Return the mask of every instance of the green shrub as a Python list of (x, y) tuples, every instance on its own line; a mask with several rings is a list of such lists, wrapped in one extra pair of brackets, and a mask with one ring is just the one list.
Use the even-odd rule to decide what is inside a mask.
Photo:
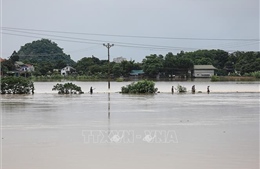
[(59, 74), (53, 74), (53, 76), (52, 74), (50, 78), (53, 79), (63, 79), (63, 76)]
[(158, 89), (156, 88), (155, 87), (155, 83), (153, 81), (143, 80), (142, 81), (134, 82), (126, 86), (124, 86), (121, 88), (121, 92), (123, 93), (140, 94), (151, 94), (156, 93)]
[(5, 77), (1, 78), (1, 94), (27, 94), (34, 93), (34, 85), (32, 81), (30, 79), (22, 77), (18, 77), (8, 76), (10, 77)]
[(256, 78), (260, 78), (260, 71), (254, 71), (256, 72), (251, 72), (250, 75)]
[(52, 90), (57, 90), (58, 92), (58, 94), (81, 94), (85, 93), (80, 89), (82, 88), (72, 83), (68, 83), (62, 84), (57, 83), (55, 86), (54, 85)]
[(219, 81), (221, 79), (219, 77), (214, 75), (215, 76), (211, 76), (211, 81)]
[(186, 93), (187, 91), (186, 87), (182, 86), (178, 84), (176, 89), (178, 93)]
[(229, 76), (242, 76), (240, 74), (236, 73), (230, 73)]
[(120, 77), (116, 79), (116, 82), (123, 82), (124, 80), (125, 79)]

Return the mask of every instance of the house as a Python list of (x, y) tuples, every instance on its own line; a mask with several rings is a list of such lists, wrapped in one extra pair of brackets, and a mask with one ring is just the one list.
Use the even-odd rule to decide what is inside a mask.
[(130, 72), (130, 76), (137, 76), (145, 74), (144, 73), (144, 71), (142, 70), (133, 70)]
[(35, 71), (35, 69), (33, 65), (29, 64), (24, 64), (24, 63), (20, 61), (16, 61), (14, 65), (15, 65), (15, 71), (9, 71), (8, 74), (18, 76), (24, 76), (26, 77), (31, 75), (31, 73)]
[(35, 70), (33, 65), (29, 64), (24, 64), (24, 63), (20, 61), (16, 61), (14, 64), (17, 71), (22, 72), (33, 72)]
[[(0, 57), (0, 63), (4, 62), (6, 60)], [(0, 71), (0, 76), (3, 76), (2, 67)]]
[(61, 71), (58, 69), (53, 69), (53, 72), (57, 73)]
[(4, 58), (3, 60), (0, 56), (0, 63), (4, 61), (6, 60)]
[(23, 62), (19, 61), (15, 61), (14, 65), (15, 65), (16, 70), (18, 70), (25, 64)]
[(193, 76), (194, 77), (210, 77), (214, 75), (214, 70), (216, 70), (216, 68), (212, 65), (194, 65)]
[(35, 70), (33, 65), (27, 64), (23, 64), (25, 65), (20, 66), (19, 71), (22, 72), (33, 72)]
[(121, 57), (116, 57), (118, 58), (114, 58), (113, 61), (113, 62), (117, 63), (121, 63), (122, 61), (126, 61), (128, 59)]
[(76, 69), (70, 66), (67, 66), (62, 69), (61, 70), (61, 75), (66, 76), (71, 74), (76, 73)]

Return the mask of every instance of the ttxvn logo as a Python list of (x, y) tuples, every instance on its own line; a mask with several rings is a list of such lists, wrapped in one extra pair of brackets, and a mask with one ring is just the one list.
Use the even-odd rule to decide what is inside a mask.
[(110, 131), (100, 130), (84, 130), (83, 129), (82, 134), (84, 138), (84, 143), (133, 143), (136, 141), (142, 141), (148, 143), (178, 143), (176, 132), (172, 130), (146, 130), (141, 133), (137, 134), (132, 130), (114, 130)]

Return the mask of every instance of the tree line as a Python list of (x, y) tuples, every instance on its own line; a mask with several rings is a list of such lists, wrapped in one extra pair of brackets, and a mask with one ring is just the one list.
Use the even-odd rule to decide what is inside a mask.
[(182, 51), (176, 54), (170, 52), (165, 55), (152, 54), (146, 57), (139, 63), (132, 60), (119, 63), (112, 62), (108, 64), (108, 60), (101, 60), (95, 56), (89, 57), (85, 57), (76, 62), (71, 59), (69, 55), (65, 54), (62, 49), (56, 43), (46, 39), (42, 39), (23, 45), (18, 52), (14, 51), (12, 55), (6, 60), (1, 62), (1, 72), (4, 74), (15, 69), (14, 65), (15, 61), (21, 61), (25, 63), (34, 65), (35, 69), (33, 73), (34, 76), (41, 76), (57, 74), (54, 70), (57, 69), (61, 69), (68, 65), (73, 66), (76, 70), (78, 75), (82, 75), (93, 76), (97, 75), (106, 78), (108, 70), (109, 68), (113, 77), (128, 77), (132, 70), (143, 70), (146, 77), (155, 77), (159, 74), (166, 77), (170, 75), (179, 75), (187, 76), (195, 65), (212, 65), (217, 68), (216, 73), (218, 75), (223, 76), (231, 74), (236, 75), (244, 75), (253, 72), (260, 71), (260, 52), (254, 52), (252, 51), (248, 52), (238, 51), (230, 53), (223, 50), (199, 50), (191, 52), (186, 52)]

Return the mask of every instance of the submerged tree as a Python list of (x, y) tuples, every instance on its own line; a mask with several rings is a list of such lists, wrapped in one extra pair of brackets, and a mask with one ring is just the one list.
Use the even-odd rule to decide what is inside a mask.
[(55, 86), (54, 85), (52, 90), (57, 90), (58, 92), (58, 94), (81, 94), (85, 93), (80, 89), (82, 88), (72, 83), (68, 83), (62, 84), (57, 83)]
[(21, 77), (13, 77), (9, 76), (11, 77), (3, 77), (1, 80), (1, 94), (27, 94), (34, 93), (34, 85), (32, 81), (27, 78)]
[(126, 86), (124, 86), (121, 88), (121, 92), (124, 93), (141, 94), (151, 94), (156, 93), (158, 89), (156, 88), (155, 87), (155, 83), (152, 81), (147, 80), (143, 80), (135, 83), (132, 83)]
[(186, 93), (187, 91), (186, 87), (182, 86), (178, 84), (176, 89), (178, 93)]

